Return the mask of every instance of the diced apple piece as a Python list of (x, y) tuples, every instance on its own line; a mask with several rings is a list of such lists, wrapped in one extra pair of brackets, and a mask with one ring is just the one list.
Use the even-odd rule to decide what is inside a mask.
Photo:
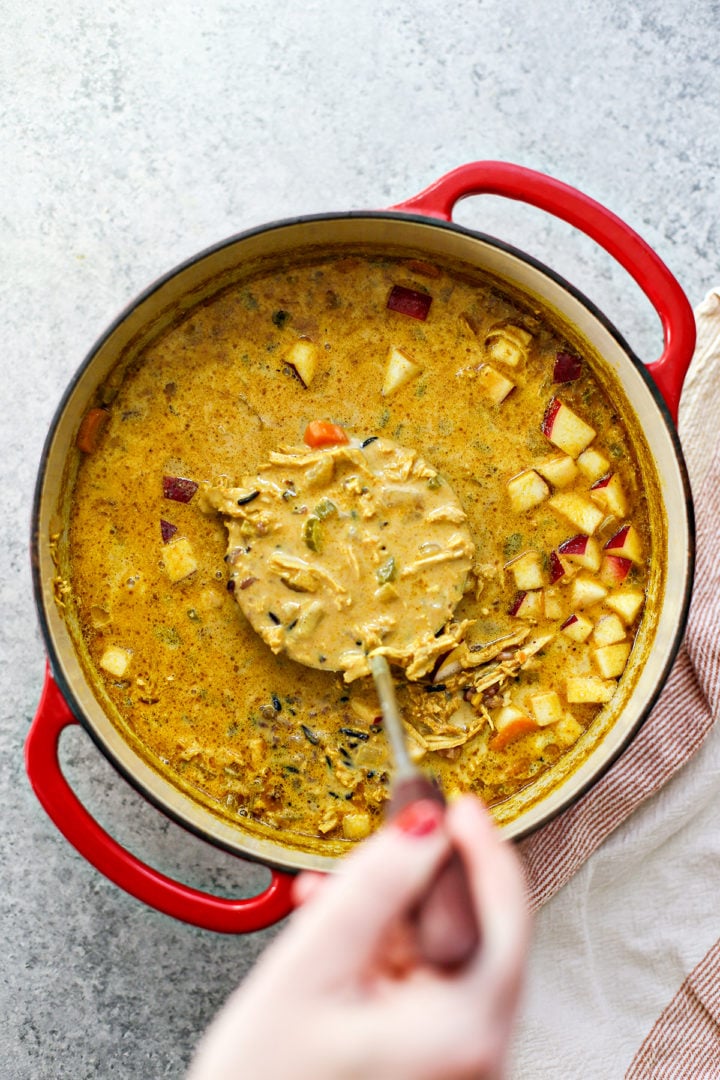
[(605, 549), (609, 554), (627, 559), (638, 564), (643, 563), (642, 549), (640, 537), (633, 525), (624, 525), (605, 545)]
[(585, 497), (573, 491), (571, 492), (554, 494), (549, 500), (550, 506), (574, 525), (583, 533), (590, 536), (594, 533), (602, 521), (604, 516), (601, 510)]
[(565, 383), (574, 381), (581, 377), (583, 364), (581, 358), (573, 354), (566, 351), (557, 352), (553, 370), (553, 382), (558, 383)]
[(593, 623), (581, 614), (573, 614), (561, 625), (561, 631), (574, 641), (583, 642), (589, 637), (593, 630)]
[[(382, 715), (379, 705), (375, 702), (370, 703), (356, 697), (352, 697), (350, 703), (350, 708), (360, 720), (368, 724), (374, 724)], [(353, 684), (353, 689), (361, 684), (357, 682)]]
[(371, 830), (371, 824), (370, 817), (367, 813), (359, 812), (352, 812), (344, 815), (342, 823), (342, 828), (345, 839), (352, 840), (359, 840), (368, 836)]
[(582, 726), (570, 712), (566, 712), (562, 718), (554, 727), (553, 732), (555, 741), (564, 746), (569, 746), (575, 743), (584, 730)]
[(627, 589), (612, 593), (605, 599), (605, 606), (617, 613), (628, 627), (634, 622), (642, 607), (645, 599), (644, 594), (641, 590)]
[(433, 683), (442, 683), (449, 678), (461, 670), (461, 659), (464, 655), (467, 647), (464, 643), (449, 651), (442, 660), (433, 677)]
[(607, 513), (621, 519), (627, 515), (627, 502), (620, 477), (616, 474), (608, 474), (594, 483), (591, 489), (590, 498)]
[(558, 694), (554, 691), (548, 691), (543, 693), (530, 696), (529, 700), (532, 711), (537, 722), (540, 727), (545, 727), (557, 722), (562, 718), (563, 712), (563, 708)]
[(574, 458), (587, 448), (595, 437), (596, 433), (594, 429), (584, 421), (559, 399), (554, 396), (546, 409), (542, 424), (542, 432), (557, 447)]
[(493, 361), (501, 363), (514, 368), (526, 357), (528, 348), (533, 336), (523, 328), (509, 324), (492, 330), (486, 338), (485, 342), (487, 354)]
[(544, 584), (544, 576), (542, 562), (542, 557), (539, 552), (530, 549), (519, 556), (507, 565), (507, 569), (513, 574), (517, 589), (525, 591), (540, 589)]
[(596, 579), (581, 574), (573, 580), (571, 591), (571, 605), (575, 610), (590, 607), (604, 599), (607, 595), (607, 590)]
[(519, 592), (509, 610), (509, 614), (514, 617), (534, 620), (538, 620), (542, 617), (543, 609), (543, 599), (542, 590), (536, 590), (532, 591)]
[(544, 590), (543, 594), (544, 608), (544, 614), (547, 619), (560, 619), (565, 615), (566, 607), (562, 593), (560, 589), (551, 587)]
[(566, 696), (569, 703), (574, 704), (602, 704), (608, 702), (614, 694), (618, 685), (612, 680), (608, 680), (595, 676), (575, 676), (566, 678)]
[(558, 554), (563, 560), (593, 572), (597, 572), (600, 568), (602, 559), (602, 553), (598, 542), (593, 538), (584, 534), (579, 534), (558, 545)]
[(487, 350), (487, 356), (496, 363), (500, 363), (515, 368), (525, 356), (524, 350), (514, 343), (503, 336), (496, 336), (488, 339)]
[(529, 469), (512, 478), (507, 485), (512, 507), (516, 512), (521, 513), (538, 505), (550, 495), (550, 490), (545, 482), (534, 469)]
[(117, 678), (122, 678), (126, 673), (130, 663), (131, 657), (131, 653), (126, 649), (115, 646), (108, 646), (105, 650), (99, 662), (101, 668)]
[(630, 560), (619, 556), (604, 554), (600, 572), (600, 578), (603, 583), (611, 587), (622, 583), (627, 576), (632, 565)]
[(567, 455), (555, 457), (536, 465), (536, 469), (542, 477), (555, 487), (565, 487), (574, 481), (579, 473), (573, 458)]
[(284, 358), (285, 362), (294, 368), (306, 388), (310, 385), (317, 371), (319, 362), (319, 350), (315, 343), (306, 338), (300, 338), (291, 345)]
[(422, 292), (400, 285), (393, 285), (386, 305), (388, 309), (422, 321), (426, 321), (432, 302), (432, 296), (426, 292)]
[(625, 640), (626, 634), (625, 626), (616, 613), (610, 615), (604, 616), (596, 623), (593, 634), (593, 640), (599, 646), (611, 645)]
[(570, 566), (561, 559), (554, 550), (549, 557), (549, 564), (550, 584), (553, 584), (569, 573)]
[(192, 574), (197, 568), (197, 564), (191, 544), (187, 538), (182, 537), (164, 546), (162, 552), (162, 561), (165, 572), (173, 583), (177, 583)]
[(591, 483), (599, 479), (608, 472), (610, 464), (609, 460), (597, 449), (592, 448), (583, 452), (577, 459), (577, 464), (580, 470), (583, 474)]
[(422, 372), (422, 368), (396, 347), (392, 346), (389, 352), (382, 392), (382, 396), (387, 397), (391, 396), (418, 376)]
[(529, 716), (517, 707), (511, 705), (501, 708), (494, 719), (495, 733), (489, 741), (488, 745), (491, 750), (501, 750), (521, 736), (537, 730), (539, 725)]
[(579, 571), (579, 567), (575, 564), (571, 563), (562, 556), (558, 556), (562, 567), (564, 571), (564, 575), (566, 580), (564, 583), (571, 581)]
[(495, 404), (501, 404), (515, 387), (514, 383), (489, 365), (483, 364), (477, 368), (476, 374), (478, 389), (483, 396)]
[(593, 649), (591, 654), (601, 676), (607, 679), (619, 677), (624, 671), (631, 648), (631, 642), (620, 642)]

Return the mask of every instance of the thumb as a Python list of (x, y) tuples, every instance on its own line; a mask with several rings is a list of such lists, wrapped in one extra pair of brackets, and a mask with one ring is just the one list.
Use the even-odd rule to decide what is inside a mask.
[(328, 880), (317, 896), (293, 915), (284, 943), (284, 958), (288, 960), (289, 937), (293, 938), (294, 959), (304, 968), (306, 979), (322, 985), (353, 976), (367, 965), (393, 923), (411, 909), (429, 886), (450, 849), (450, 843), (444, 825), (444, 808), (433, 801), (421, 800), (410, 805), (344, 861), (337, 876)]

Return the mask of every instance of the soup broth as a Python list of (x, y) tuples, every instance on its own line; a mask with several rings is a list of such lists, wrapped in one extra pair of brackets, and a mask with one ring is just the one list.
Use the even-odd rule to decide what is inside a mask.
[[(242, 583), (226, 560), (227, 534), (223, 517), (208, 511), (204, 491), (234, 489), (282, 447), (300, 447), (314, 421), (331, 421), (359, 445), (376, 438), (416, 451), (460, 502), (475, 551), (452, 621), (438, 629), (439, 650), (428, 670), (409, 680), (398, 670), (398, 695), (413, 755), (449, 795), (470, 790), (495, 807), (535, 781), (568, 752), (618, 691), (643, 615), (652, 552), (648, 505), (632, 440), (616, 403), (599, 382), (596, 359), (549, 315), (489, 280), (424, 261), (358, 254), (264, 274), (215, 295), (166, 331), (129, 366), (109, 407), (88, 412), (78, 436), (82, 457), (72, 498), (67, 599), (78, 625), (82, 652), (117, 725), (172, 782), (244, 829), (271, 831), (288, 844), (323, 843), (336, 850), (369, 834), (381, 821), (392, 769), (372, 681), (300, 665), (266, 645), (243, 615), (233, 593)], [(378, 607), (392, 608), (391, 588), (378, 598)], [(311, 564), (318, 555), (307, 542), (302, 556)], [(393, 586), (388, 570), (372, 586)]]

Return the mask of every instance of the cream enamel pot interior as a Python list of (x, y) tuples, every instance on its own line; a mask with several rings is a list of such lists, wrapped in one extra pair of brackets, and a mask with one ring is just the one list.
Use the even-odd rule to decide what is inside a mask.
[[(304, 867), (331, 870), (335, 861), (327, 856), (294, 850), (242, 831), (180, 791), (133, 750), (103, 711), (77, 657), (68, 626), (55, 597), (55, 542), (62, 544), (79, 422), (113, 369), (140, 350), (178, 316), (222, 288), (282, 259), (284, 265), (317, 253), (363, 245), (401, 254), (465, 263), (510, 284), (577, 329), (603, 363), (603, 376), (627, 402), (638, 429), (639, 457), (656, 490), (655, 585), (650, 587), (653, 616), (642, 621), (635, 666), (622, 680), (620, 692), (569, 754), (534, 785), (530, 796), (521, 793), (499, 808), (498, 820), (509, 837), (526, 835), (573, 802), (610, 766), (640, 726), (661, 690), (682, 639), (692, 580), (693, 528), (689, 487), (673, 422), (685, 373), (693, 352), (695, 333), (693, 313), (677, 282), (655, 253), (620, 219), (573, 188), (520, 166), (481, 161), (458, 168), (414, 198), (385, 212), (339, 213), (273, 223), (229, 239), (169, 273), (135, 301), (91, 350), (61, 401), (46, 442), (37, 484), (32, 529), (33, 570), (37, 605), (49, 657), (45, 688), (26, 743), (26, 768), (37, 796), (62, 833), (98, 870), (139, 899), (171, 915), (203, 927), (226, 932), (246, 932), (269, 925), (290, 911), (290, 872)], [(224, 849), (272, 866), (272, 884), (257, 897), (239, 901), (220, 899), (169, 880), (122, 848), (89, 815), (64, 779), (58, 759), (58, 742), (65, 727), (79, 721), (118, 770), (158, 808), (185, 827)], [(497, 240), (454, 225), (450, 216), (458, 199), (485, 192), (524, 201), (560, 217), (593, 238), (627, 269), (644, 291), (661, 317), (665, 346), (661, 359), (646, 366), (637, 359), (611, 324), (585, 297), (545, 266)]]

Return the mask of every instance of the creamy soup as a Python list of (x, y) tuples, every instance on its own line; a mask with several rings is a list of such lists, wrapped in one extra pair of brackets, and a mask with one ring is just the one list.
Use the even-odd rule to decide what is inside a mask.
[(198, 306), (157, 340), (128, 368), (110, 405), (89, 411), (77, 436), (82, 457), (71, 505), (69, 602), (80, 629), (84, 654), (119, 727), (172, 782), (246, 829), (270, 831), (288, 845), (325, 842), (329, 850), (364, 837), (380, 822), (389, 791), (391, 761), (366, 660), (369, 651), (384, 651), (393, 664), (411, 753), (449, 794), (471, 790), (494, 806), (531, 784), (568, 751), (617, 692), (643, 615), (651, 547), (647, 502), (628, 432), (576, 336), (496, 285), (428, 262), (359, 256), (335, 258), (254, 278)]

